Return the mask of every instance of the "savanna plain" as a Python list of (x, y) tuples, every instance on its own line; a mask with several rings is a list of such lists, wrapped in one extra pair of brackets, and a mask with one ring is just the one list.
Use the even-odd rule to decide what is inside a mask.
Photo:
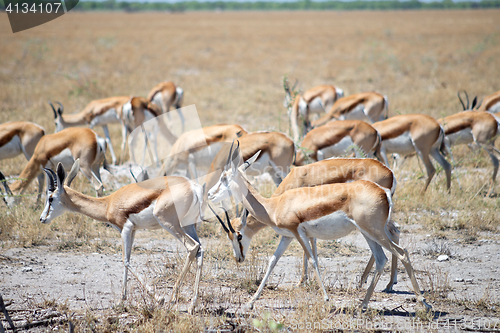
[[(318, 241), (319, 264), (330, 301), (325, 303), (313, 278), (305, 286), (295, 287), (300, 276), (302, 251), (295, 241), (284, 255), (253, 311), (243, 307), (255, 292), (279, 240), (273, 230), (266, 230), (254, 238), (247, 260), (241, 264), (234, 261), (231, 246), (215, 221), (202, 223), (197, 230), (206, 253), (197, 310), (192, 316), (186, 311), (192, 296), (194, 269), (187, 275), (178, 304), (160, 304), (129, 276), (129, 299), (121, 303), (121, 239), (115, 230), (81, 215), (65, 214), (47, 226), (38, 222), (42, 207), (35, 204), (36, 183), (20, 206), (10, 209), (0, 204), (0, 292), (17, 327), (33, 331), (122, 332), (205, 331), (209, 332), (340, 331), (500, 331), (500, 251), (499, 186), (491, 197), (486, 197), (492, 167), (487, 153), (464, 146), (455, 148), (451, 194), (446, 192), (444, 172), (439, 169), (425, 195), (421, 195), (425, 174), (415, 156), (395, 172), (398, 181), (393, 218), (401, 226), (401, 245), (409, 250), (418, 281), (434, 311), (427, 314), (415, 300), (407, 274), (399, 264), (398, 283), (391, 294), (382, 292), (389, 278), (389, 262), (365, 313), (358, 309), (367, 287), (358, 288), (359, 279), (371, 252), (359, 232), (338, 241)], [(173, 81), (185, 90), (184, 105), (196, 105), (202, 126), (235, 122), (250, 131), (269, 130), (289, 132), (282, 80), (285, 75), (303, 91), (318, 84), (335, 84), (349, 94), (373, 90), (389, 96), (389, 115), (421, 113), (438, 118), (462, 111), (455, 93), (464, 89), (480, 99), (500, 89), (500, 11), (461, 11), (339, 12), (306, 12), (94, 13), (72, 12), (37, 28), (12, 35), (6, 13), (0, 13), (0, 122), (27, 120), (41, 124), (49, 134), (54, 131), (53, 114), (46, 100), (63, 102), (66, 114), (81, 110), (90, 100), (120, 95), (146, 95), (153, 86), (164, 80)], [(139, 231), (130, 260), (146, 280), (168, 296), (181, 269), (185, 252), (184, 247), (166, 232)], [(107, 194), (132, 181), (127, 172), (103, 173)], [(13, 178), (20, 173), (27, 161), (22, 157), (0, 161), (0, 171)], [(94, 196), (87, 180), (78, 176), (74, 188)], [(120, 126), (110, 126), (115, 151), (121, 141)], [(267, 196), (273, 194), (273, 185), (260, 187)]]

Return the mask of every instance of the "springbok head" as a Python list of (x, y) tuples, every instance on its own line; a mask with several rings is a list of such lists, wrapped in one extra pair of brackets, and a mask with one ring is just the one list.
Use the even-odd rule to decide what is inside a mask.
[(61, 163), (57, 164), (57, 172), (53, 171), (52, 169), (44, 168), (44, 171), (47, 177), (47, 194), (44, 209), (40, 217), (40, 221), (45, 224), (49, 224), (54, 219), (61, 215), (65, 212), (70, 210), (71, 205), (67, 196), (64, 186), (69, 186), (79, 171), (80, 165), (78, 158), (74, 163), (71, 170), (67, 176), (66, 173)]
[(64, 109), (63, 105), (59, 102), (56, 101), (56, 102), (59, 106), (58, 105), (57, 111), (51, 101), (48, 101), (48, 102), (52, 109), (54, 114), (54, 118), (56, 130), (55, 131), (56, 133), (64, 129), (62, 122), (62, 116)]

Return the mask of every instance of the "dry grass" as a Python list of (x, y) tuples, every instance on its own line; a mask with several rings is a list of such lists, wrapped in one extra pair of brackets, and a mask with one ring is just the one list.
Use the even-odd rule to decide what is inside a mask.
[[(92, 99), (118, 95), (145, 95), (158, 82), (171, 79), (185, 89), (185, 105), (196, 104), (203, 126), (219, 123), (238, 123), (250, 130), (288, 130), (288, 121), (282, 103), (284, 96), (281, 83), (283, 75), (300, 79), (299, 87), (303, 90), (318, 84), (331, 83), (343, 88), (347, 94), (375, 90), (388, 95), (391, 114), (424, 113), (438, 118), (460, 111), (456, 90), (465, 89), (480, 98), (500, 89), (500, 81), (495, 70), (500, 67), (500, 41), (499, 10), (483, 11), (355, 12), (256, 12), (167, 14), (163, 13), (71, 13), (40, 27), (12, 35), (6, 14), (0, 14), (0, 48), (2, 55), (0, 74), (0, 121), (31, 120), (40, 124), (50, 133), (55, 129), (47, 99), (62, 101), (68, 114), (80, 110)], [(329, 288), (333, 297), (352, 299), (341, 306), (323, 303), (313, 282), (306, 288), (280, 288), (265, 291), (269, 306), (263, 311), (252, 312), (250, 317), (232, 315), (254, 291), (278, 239), (270, 229), (254, 239), (250, 259), (239, 267), (243, 274), (235, 275), (231, 250), (214, 225), (201, 226), (200, 234), (208, 240), (200, 312), (192, 317), (183, 312), (159, 307), (138, 290), (130, 302), (104, 312), (92, 309), (72, 317), (72, 311), (60, 304), (54, 305), (75, 323), (79, 332), (138, 332), (224, 330), (235, 326), (248, 331), (276, 331), (283, 326), (296, 331), (322, 331), (321, 327), (300, 327), (296, 321), (306, 317), (311, 322), (346, 323), (383, 317), (378, 312), (358, 313), (354, 310), (365, 291), (349, 287), (353, 278), (343, 271)], [(416, 159), (410, 160), (397, 172), (399, 187), (395, 201), (398, 221), (403, 227), (418, 223), (426, 231), (445, 239), (453, 237), (472, 243), (482, 231), (498, 233), (498, 199), (484, 198), (491, 170), (488, 155), (463, 148), (454, 149), (462, 190), (454, 180), (451, 195), (445, 194), (443, 173), (438, 174), (424, 197), (419, 193), (424, 181)], [(26, 247), (49, 244), (57, 251), (85, 251), (112, 253), (119, 251), (117, 232), (81, 216), (68, 214), (47, 226), (37, 223), (40, 211), (30, 195), (23, 206), (8, 212), (0, 204), (0, 240), (3, 248), (18, 246)], [(437, 268), (429, 267), (420, 279), (432, 300), (443, 306), (449, 287), (447, 276)], [(163, 259), (172, 270), (150, 266), (151, 276), (163, 275), (170, 286), (179, 272), (182, 258)], [(496, 302), (487, 298), (477, 301), (462, 299), (454, 303), (486, 314)], [(9, 175), (17, 175), (26, 162), (22, 157), (0, 162), (0, 170)], [(355, 254), (356, 249), (332, 243), (319, 246), (321, 251), (334, 250), (345, 255)], [(111, 129), (115, 150), (119, 150), (120, 128), (116, 126)], [(77, 178), (76, 188), (93, 195), (86, 181)], [(292, 244), (289, 254), (301, 256), (301, 248)], [(52, 326), (55, 330), (67, 331), (67, 324)], [(169, 237), (148, 233), (146, 237)], [(36, 305), (47, 309), (49, 303)], [(424, 314), (418, 319), (429, 320)], [(194, 279), (189, 276), (186, 286)]]

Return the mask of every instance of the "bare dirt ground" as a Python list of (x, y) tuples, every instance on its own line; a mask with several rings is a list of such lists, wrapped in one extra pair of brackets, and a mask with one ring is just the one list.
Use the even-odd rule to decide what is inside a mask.
[[(401, 244), (408, 249), (420, 283), (435, 311), (430, 319), (424, 320), (418, 317), (419, 309), (406, 273), (399, 263), (398, 282), (391, 293), (382, 292), (389, 280), (389, 261), (370, 303), (370, 311), (385, 315), (381, 317), (353, 317), (341, 320), (334, 316), (319, 322), (306, 317), (289, 320), (286, 330), (308, 330), (308, 325), (322, 324), (321, 328), (403, 330), (429, 329), (443, 331), (478, 330), (500, 331), (500, 322), (498, 304), (500, 297), (500, 241), (496, 232), (480, 232), (475, 238), (465, 237), (458, 232), (444, 239), (428, 234), (419, 222), (426, 211), (406, 217), (401, 213), (394, 213), (394, 221), (407, 220), (401, 228)], [(40, 246), (27, 248), (11, 247), (0, 255), (0, 290), (16, 326), (34, 331), (64, 330), (69, 321), (88, 321), (90, 316), (97, 322), (104, 321), (112, 331), (133, 327), (144, 320), (142, 311), (161, 308), (133, 277), (129, 276), (128, 301), (121, 302), (123, 265), (121, 259), (121, 240), (116, 232), (114, 237), (88, 239), (89, 243), (97, 244), (94, 251), (81, 251), (76, 245), (63, 246), (56, 240)], [(277, 245), (277, 238), (271, 230), (261, 241), (254, 240), (255, 244), (267, 244), (252, 248), (251, 258), (240, 265), (231, 260), (230, 244), (224, 237), (202, 237), (201, 241), (206, 251), (199, 306), (200, 315), (211, 316), (217, 314), (228, 318), (228, 323), (243, 330), (257, 329), (253, 318), (268, 313), (285, 318), (304, 306), (304, 302), (335, 311), (349, 311), (359, 305), (367, 287), (358, 290), (359, 279), (370, 254), (365, 239), (357, 232), (336, 242), (318, 242), (322, 277), (331, 299), (325, 304), (315, 283), (295, 287), (301, 272), (301, 251), (295, 243), (277, 265), (265, 291), (252, 311), (244, 307), (253, 293), (265, 270), (268, 258)], [(138, 232), (132, 253), (132, 263), (144, 279), (155, 288), (156, 293), (169, 296), (186, 252), (180, 243), (165, 232)], [(182, 289), (182, 297), (173, 309), (186, 314), (192, 295), (193, 274), (190, 274)], [(123, 167), (112, 176), (105, 176), (108, 183), (117, 182), (124, 177), (129, 168)], [(221, 330), (227, 327), (219, 324), (205, 329)], [(445, 220), (453, 217), (443, 212), (440, 217)], [(240, 283), (249, 280), (250, 286)], [(4, 319), (4, 328), (9, 326)]]
[[(76, 251), (54, 251), (51, 245), (32, 248), (11, 248), (0, 256), (1, 292), (8, 303), (8, 308), (17, 326), (28, 325), (57, 327), (57, 320), (67, 321), (65, 313), (73, 313), (74, 318), (85, 315), (86, 310), (96, 313), (106, 313), (119, 306), (121, 298), (121, 286), (123, 267), (120, 253), (80, 253)], [(440, 243), (429, 235), (416, 233), (420, 226), (414, 224), (411, 234), (404, 232), (402, 242), (410, 250), (413, 263), (421, 282), (426, 290), (443, 288), (450, 300), (473, 302), (484, 300), (498, 300), (500, 296), (500, 241), (491, 234), (484, 234), (484, 238), (468, 244), (461, 242)], [(339, 244), (355, 248), (359, 255), (338, 255), (334, 249), (328, 249), (326, 243), (320, 244), (320, 264), (323, 278), (331, 294), (331, 304), (340, 307), (360, 301), (363, 293), (343, 295), (341, 291), (355, 286), (368, 259), (369, 252), (362, 236), (358, 233), (341, 240)], [(294, 309), (301, 300), (294, 297), (284, 298), (273, 296), (277, 291), (295, 293), (295, 284), (299, 279), (300, 257), (288, 254), (280, 260), (269, 283), (273, 290), (265, 292), (253, 311), (241, 308), (251, 295), (247, 294), (228, 302), (208, 305), (214, 312), (219, 306), (227, 315), (244, 317), (247, 313), (268, 311), (286, 314)], [(136, 240), (132, 256), (133, 265), (149, 280), (166, 278), (169, 264), (184, 253), (178, 242), (165, 235), (165, 239), (150, 239), (147, 232), (141, 232)], [(382, 292), (389, 278), (388, 273), (383, 276), (370, 303), (371, 308), (394, 315), (385, 317), (386, 325), (393, 322), (403, 325), (411, 320), (405, 313), (414, 313), (417, 307), (406, 274), (400, 267), (398, 283), (391, 294)], [(442, 330), (449, 324), (452, 331), (456, 327), (473, 329), (500, 329), (500, 319), (456, 304), (435, 304), (431, 301)], [(234, 262), (219, 271), (209, 259), (206, 264), (201, 290), (202, 299), (208, 300), (221, 283), (215, 278), (224, 276), (227, 270), (243, 278), (244, 274)], [(444, 245), (450, 252), (449, 260), (438, 262), (436, 255), (424, 255), (420, 249), (422, 243), (433, 244)], [(131, 277), (129, 302), (140, 303), (144, 293), (136, 281)], [(183, 288), (184, 301), (178, 303), (178, 310), (186, 312), (192, 293), (191, 285), (188, 281)], [(125, 312), (117, 317), (121, 324), (134, 323), (139, 316)], [(209, 257), (213, 239), (201, 239)], [(167, 289), (159, 287), (159, 292), (170, 294), (174, 282), (170, 277)], [(310, 290), (307, 297), (322, 301), (318, 290)], [(51, 303), (65, 305), (66, 311), (51, 310)], [(263, 268), (267, 259), (263, 256), (257, 259)], [(242, 294), (230, 285), (226, 290)], [(498, 313), (498, 309), (489, 309), (494, 313)], [(116, 247), (120, 245), (117, 236)]]

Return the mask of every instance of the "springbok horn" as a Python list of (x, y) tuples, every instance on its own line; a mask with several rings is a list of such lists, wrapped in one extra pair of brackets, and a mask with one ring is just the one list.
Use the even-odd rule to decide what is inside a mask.
[(55, 171), (49, 168), (46, 169), (49, 171), (53, 178), (54, 182), (54, 184), (57, 184), (57, 175)]
[(234, 143), (234, 139), (231, 145), (230, 150), (228, 157), (228, 158), (225, 165), (224, 170), (227, 170), (230, 162), (231, 161), (232, 153)]
[(52, 109), (54, 113), (54, 117), (57, 118), (57, 110), (56, 112), (54, 105), (50, 102), (52, 101), (48, 101), (48, 102)]
[(247, 209), (245, 208), (243, 208), (243, 211), (241, 217), (241, 225), (244, 226), (246, 225), (247, 219), (249, 213)]
[(225, 225), (221, 218), (217, 215), (209, 203), (208, 205), (210, 209), (216, 217), (222, 226), (224, 230), (227, 234), (229, 234), (229, 230), (228, 229)]
[(63, 105), (61, 104), (63, 103), (61, 103), (57, 101), (56, 100), (57, 105), (58, 103), (60, 107), (60, 112), (63, 113), (64, 109)]
[(467, 101), (467, 110), (469, 110), (469, 98), (467, 93), (464, 89), (464, 91)]
[(235, 233), (235, 231), (232, 226), (231, 224), (227, 210), (224, 207), (223, 209), (225, 213), (226, 218), (228, 226), (228, 227), (233, 234)]
[(43, 169), (47, 175), (49, 179), (48, 185), (48, 189), (51, 193), (52, 192), (55, 190), (55, 181), (53, 173), (53, 170), (46, 168)]

